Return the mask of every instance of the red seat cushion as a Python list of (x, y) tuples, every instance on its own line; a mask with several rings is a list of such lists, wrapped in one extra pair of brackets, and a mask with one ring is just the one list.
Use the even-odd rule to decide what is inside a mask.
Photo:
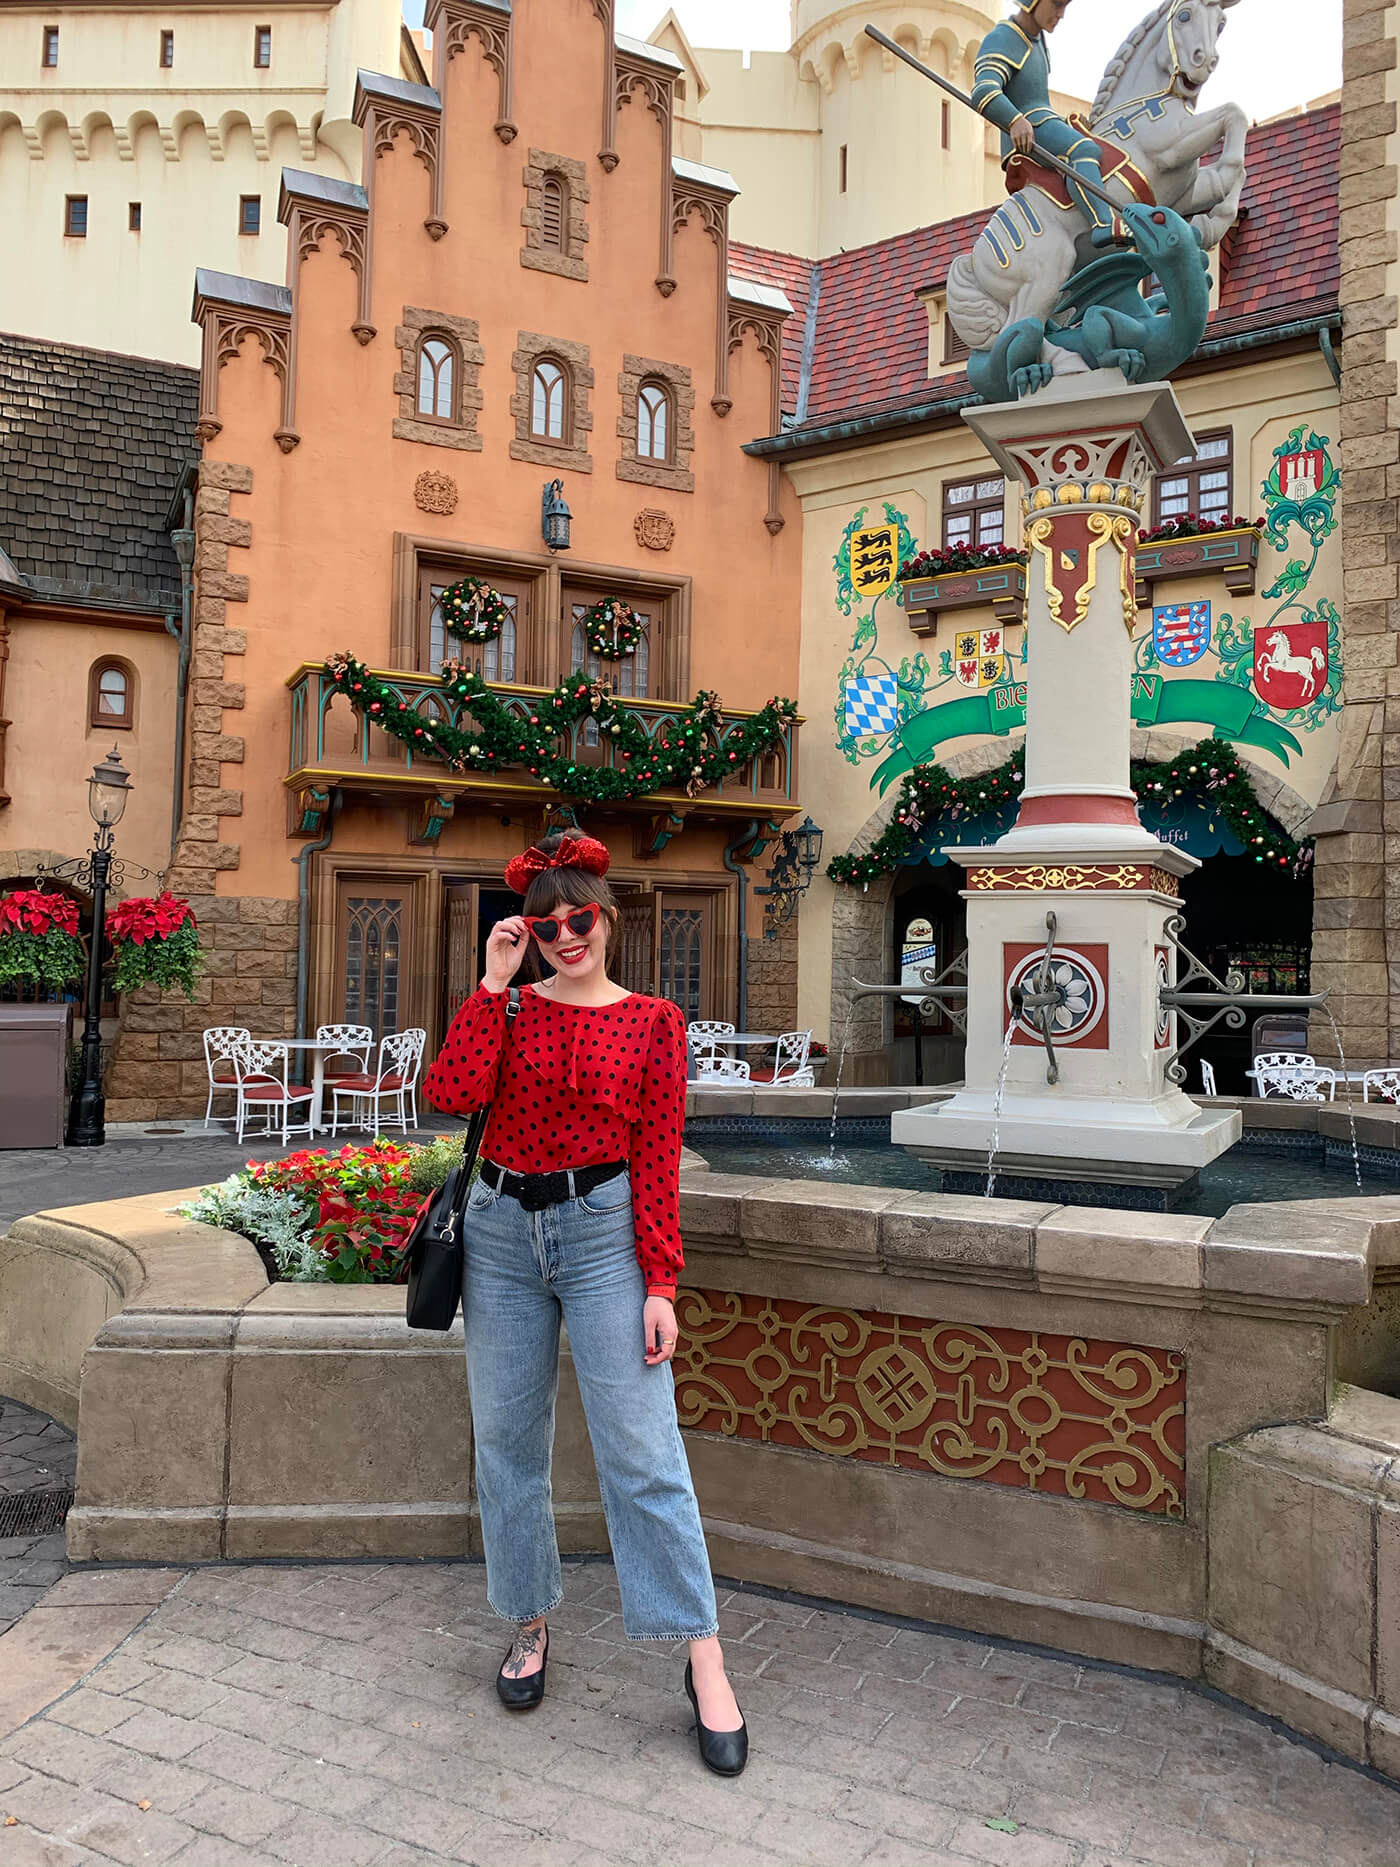
[(311, 1089), (296, 1085), (289, 1085), (285, 1091), (281, 1084), (245, 1084), (243, 1092), (245, 1100), (256, 1100), (279, 1101), (284, 1098), (288, 1100), (309, 1097), (314, 1093)]
[(377, 1091), (393, 1091), (402, 1087), (405, 1080), (401, 1075), (387, 1075), (378, 1079), (368, 1074), (356, 1074), (329, 1079), (337, 1091), (353, 1091), (371, 1093)]

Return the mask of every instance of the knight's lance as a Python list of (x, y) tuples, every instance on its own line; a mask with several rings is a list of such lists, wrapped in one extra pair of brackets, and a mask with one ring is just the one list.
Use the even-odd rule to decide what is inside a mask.
[[(865, 34), (980, 117), (970, 97), (949, 81), (924, 64), (896, 42), (874, 26), (866, 24)], [(1036, 141), (1031, 151), (1038, 162), (1064, 176), (1085, 193), (1098, 199), (1113, 212), (1118, 212), (1119, 204), (1103, 189)]]

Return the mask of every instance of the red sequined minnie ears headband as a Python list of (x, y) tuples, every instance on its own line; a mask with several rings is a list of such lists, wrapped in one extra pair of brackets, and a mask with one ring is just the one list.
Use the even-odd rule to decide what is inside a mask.
[(510, 861), (504, 872), (505, 885), (523, 895), (537, 876), (551, 868), (578, 867), (599, 877), (605, 876), (610, 865), (610, 852), (604, 844), (593, 838), (583, 836), (565, 838), (551, 855), (534, 845)]

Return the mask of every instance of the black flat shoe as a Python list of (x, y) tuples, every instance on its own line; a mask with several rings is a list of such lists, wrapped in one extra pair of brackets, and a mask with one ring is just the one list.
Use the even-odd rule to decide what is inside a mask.
[(514, 1642), (509, 1650), (496, 1679), (496, 1689), (501, 1702), (510, 1711), (526, 1711), (536, 1708), (544, 1698), (549, 1642), (548, 1631), (546, 1627), (540, 1671), (526, 1677), (514, 1678), (507, 1675), (504, 1668), (514, 1650)]
[(746, 1723), (733, 1732), (718, 1732), (708, 1729), (700, 1719), (691, 1666), (687, 1660), (684, 1687), (695, 1714), (697, 1741), (701, 1760), (710, 1771), (723, 1776), (734, 1777), (742, 1773), (748, 1760), (748, 1737)]

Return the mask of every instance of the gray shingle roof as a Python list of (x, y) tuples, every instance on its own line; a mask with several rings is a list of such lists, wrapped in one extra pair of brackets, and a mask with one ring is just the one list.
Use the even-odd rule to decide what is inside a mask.
[(183, 471), (199, 454), (194, 434), (199, 388), (198, 371), (174, 364), (0, 334), (0, 546), (35, 594), (87, 604), (145, 610), (178, 608), (180, 573), (165, 527), (167, 511)]

